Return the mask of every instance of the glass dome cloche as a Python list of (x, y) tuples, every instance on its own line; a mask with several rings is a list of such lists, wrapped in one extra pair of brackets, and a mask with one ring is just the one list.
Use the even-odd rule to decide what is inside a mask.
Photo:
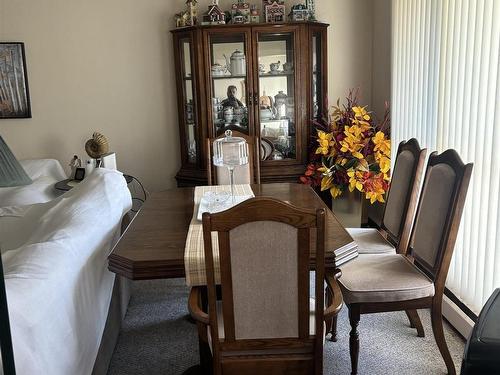
[(232, 130), (225, 130), (225, 137), (216, 139), (213, 144), (213, 165), (220, 167), (227, 167), (230, 173), (231, 195), (234, 201), (234, 169), (236, 166), (240, 166), (248, 164), (249, 154), (248, 144), (244, 138), (240, 137), (232, 137)]

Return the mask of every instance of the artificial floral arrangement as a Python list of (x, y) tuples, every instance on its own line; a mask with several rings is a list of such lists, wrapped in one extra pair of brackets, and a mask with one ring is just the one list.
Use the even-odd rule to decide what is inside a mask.
[(390, 170), (390, 140), (388, 136), (389, 110), (387, 105), (383, 119), (379, 124), (366, 109), (358, 104), (358, 91), (351, 90), (346, 99), (346, 104), (341, 106), (339, 99), (327, 118), (313, 123), (316, 133), (312, 143), (310, 161), (304, 175), (299, 178), (302, 183), (320, 187), (322, 191), (329, 190), (332, 197), (337, 198), (348, 189), (351, 193), (356, 189), (364, 194), (371, 204), (377, 201), (385, 202), (384, 197), (389, 188)]

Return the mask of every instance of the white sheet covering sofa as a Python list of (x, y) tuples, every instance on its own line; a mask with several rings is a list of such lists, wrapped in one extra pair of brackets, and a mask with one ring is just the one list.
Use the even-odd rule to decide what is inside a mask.
[(68, 178), (65, 173), (61, 165), (57, 160), (51, 159), (39, 159), (35, 160), (23, 160), (19, 162), (33, 182), (32, 184), (18, 187), (0, 188), (0, 207), (22, 205), (26, 205), (36, 203), (43, 203), (51, 200), (55, 198), (59, 195), (54, 188), (55, 183)]
[[(107, 319), (116, 275), (107, 270), (107, 257), (119, 237), (122, 217), (132, 207), (131, 196), (121, 172), (103, 169), (96, 170), (81, 183), (70, 191), (52, 200), (53, 184), (64, 176), (59, 162), (41, 162), (34, 170), (24, 167), (37, 186), (20, 187), (17, 192), (0, 190), (0, 246), (3, 261), (16, 369), (18, 375), (46, 374), (57, 375), (87, 375), (93, 373)], [(22, 206), (23, 201), (32, 204)], [(44, 203), (33, 203), (38, 200)]]

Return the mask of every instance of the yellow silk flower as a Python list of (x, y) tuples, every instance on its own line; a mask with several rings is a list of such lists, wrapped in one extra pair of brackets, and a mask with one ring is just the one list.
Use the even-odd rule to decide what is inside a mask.
[(318, 130), (318, 138), (317, 140), (319, 145), (315, 153), (317, 154), (321, 154), (326, 156), (329, 152), (329, 148), (334, 145), (334, 143), (332, 139), (333, 138), (333, 134), (324, 132), (325, 131)]
[(366, 108), (366, 106), (364, 107), (355, 106), (353, 107), (352, 108), (353, 111), (356, 119), (362, 119), (368, 121), (370, 120), (370, 117), (365, 108)]
[(341, 195), (342, 192), (341, 189), (334, 185), (330, 188), (330, 193), (331, 195), (334, 199)]
[(375, 158), (378, 163), (380, 167), (380, 171), (385, 174), (390, 170), (390, 159), (386, 156), (382, 154), (377, 152), (376, 154), (375, 152)]
[(363, 178), (363, 172), (357, 171), (353, 170), (355, 169), (351, 169), (347, 171), (347, 175), (349, 176), (349, 191), (351, 192), (355, 190), (356, 189), (360, 191), (363, 191), (363, 182), (362, 184)]
[(391, 146), (390, 140), (386, 139), (384, 132), (378, 131), (372, 139), (373, 143), (375, 144), (374, 151), (377, 152), (377, 151), (382, 153), (387, 156), (391, 155), (390, 154)]
[(350, 152), (355, 158), (360, 159), (364, 159), (364, 155), (359, 152), (364, 146), (363, 139), (356, 137), (350, 130), (345, 130), (346, 137), (340, 142), (341, 146), (341, 152)]

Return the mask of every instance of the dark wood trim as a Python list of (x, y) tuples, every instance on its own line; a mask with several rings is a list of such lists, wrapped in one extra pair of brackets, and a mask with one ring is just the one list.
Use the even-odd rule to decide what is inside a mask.
[[(309, 268), (310, 246), (310, 232), (309, 228), (302, 227), (298, 229), (297, 243), (298, 241), (297, 252), (297, 287), (299, 299), (298, 324), (298, 334), (300, 339), (305, 339), (309, 337), (309, 313)], [(307, 267), (303, 265), (307, 263)]]
[(215, 25), (199, 25), (186, 27), (182, 27), (170, 30), (173, 34), (187, 31), (203, 29), (221, 29), (228, 28), (226, 29), (241, 28), (245, 28), (250, 26), (261, 27), (273, 28), (278, 30), (289, 25), (299, 25), (318, 26), (327, 27), (331, 25), (321, 22), (305, 21), (303, 22), (294, 22), (274, 23), (276, 24), (268, 23), (242, 24), (238, 24)]

